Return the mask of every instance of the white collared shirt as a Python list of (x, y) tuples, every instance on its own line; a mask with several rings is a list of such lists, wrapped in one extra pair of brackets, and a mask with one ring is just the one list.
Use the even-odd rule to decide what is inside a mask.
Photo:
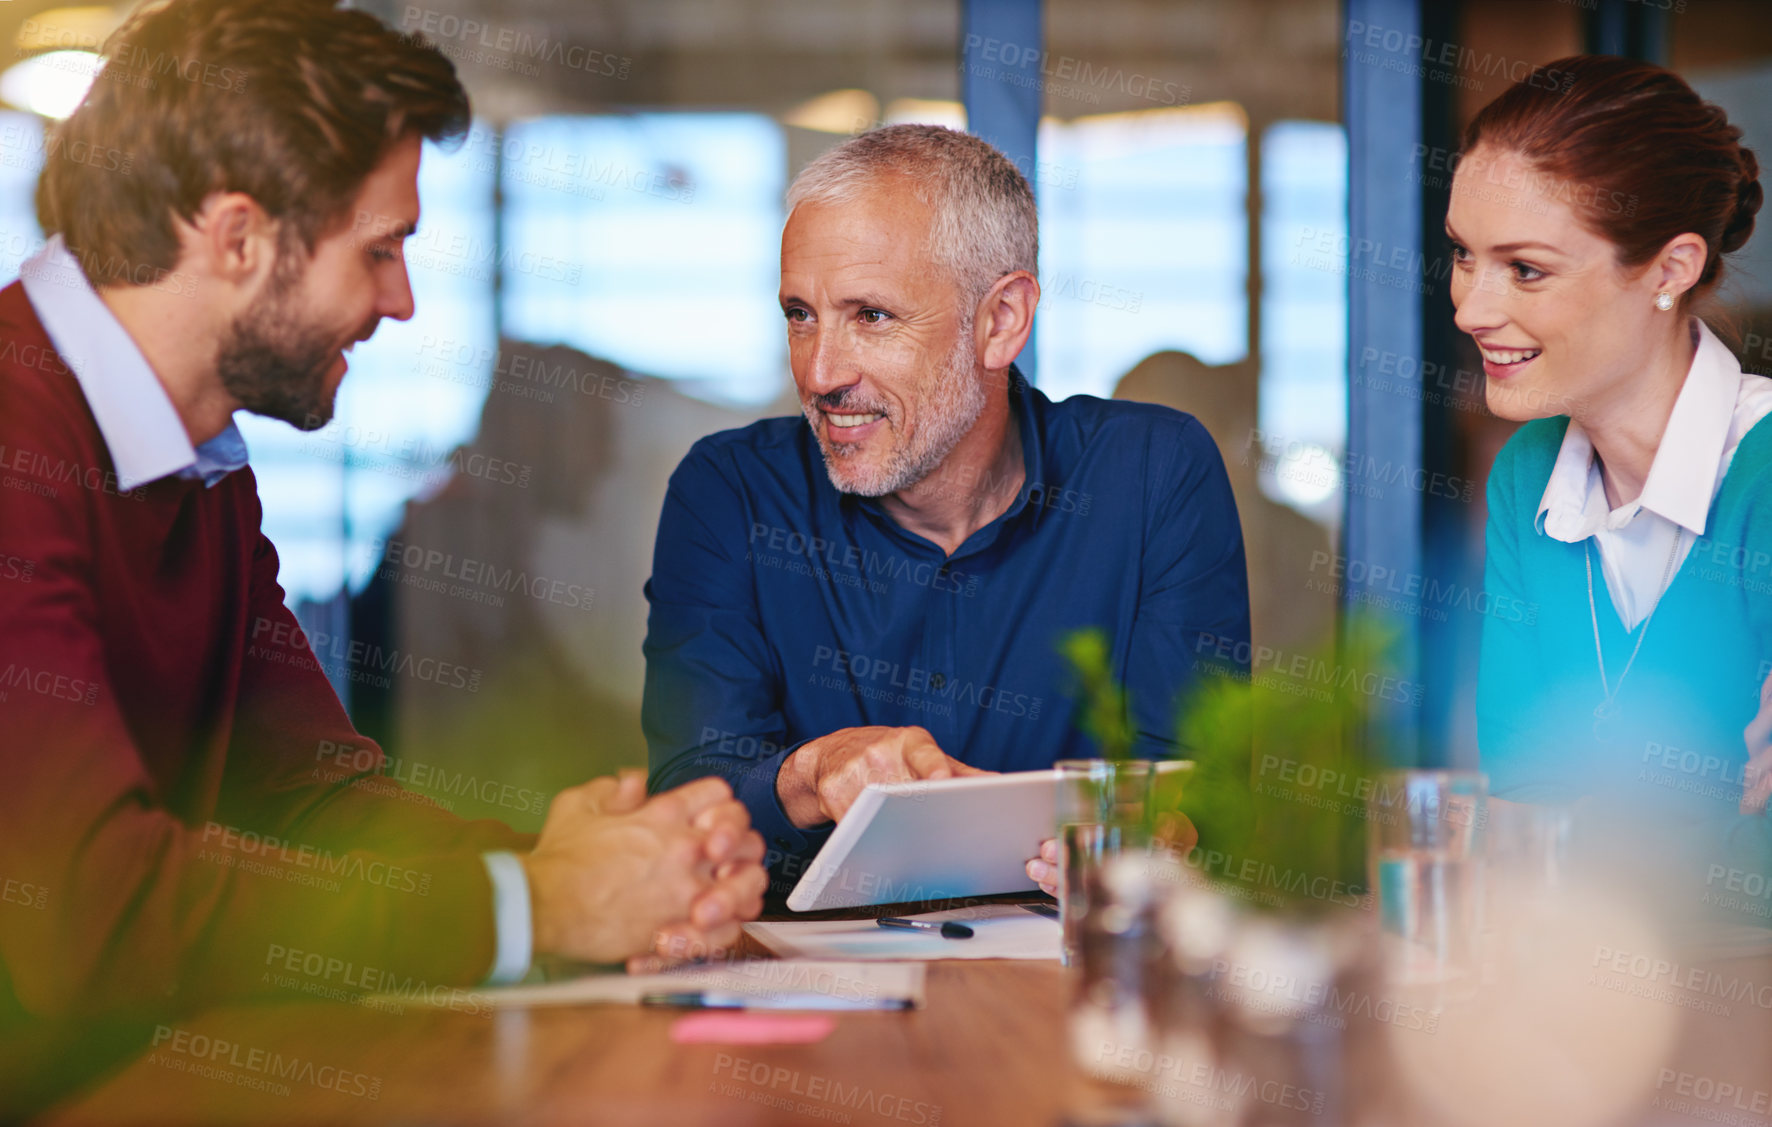
[[(133, 339), (93, 288), (58, 234), (20, 268), (26, 295), (54, 346), (76, 377), (112, 459), (121, 493), (171, 475), (201, 479), (210, 487), (248, 463), (248, 451), (232, 420), (220, 434), (194, 448), (169, 396)], [(482, 854), (493, 892), (495, 929), (494, 964), (486, 982), (493, 985), (517, 981), (529, 972), (533, 951), (531, 907), (526, 872), (518, 855), (503, 850)]]
[(28, 298), (51, 341), (75, 375), (113, 461), (120, 491), (126, 492), (170, 475), (200, 477), (209, 487), (248, 463), (246, 443), (231, 420), (224, 431), (195, 449), (165, 389), (130, 336), (90, 284), (58, 234), (21, 267), (21, 280)]
[(1580, 424), (1571, 420), (1538, 509), (1537, 524), (1540, 533), (1571, 544), (1594, 538), (1613, 605), (1628, 632), (1649, 616), (1696, 540), (1705, 533), (1708, 512), (1741, 440), (1772, 408), (1772, 380), (1744, 371), (1735, 356), (1700, 319), (1690, 319), (1698, 346), (1639, 497), (1613, 510), (1609, 507), (1593, 445)]

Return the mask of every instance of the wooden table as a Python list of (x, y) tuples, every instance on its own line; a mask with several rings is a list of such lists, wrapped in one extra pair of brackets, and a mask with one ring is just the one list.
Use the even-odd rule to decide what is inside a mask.
[[(214, 1124), (323, 1123), (731, 1125), (797, 1123), (900, 1124), (1045, 1124), (1057, 1122), (1071, 1077), (1062, 1057), (1064, 977), (1056, 963), (983, 960), (930, 963), (927, 1007), (910, 1013), (834, 1013), (837, 1029), (821, 1043), (782, 1046), (674, 1045), (668, 1032), (682, 1012), (614, 1005), (501, 1010), (477, 1016), (411, 1007), (398, 1015), (342, 1003), (295, 1004), (219, 1010), (182, 1022), (184, 1052), (168, 1051), (170, 1041), (131, 1063), (102, 1086), (51, 1114), (49, 1124)], [(253, 1050), (313, 1063), (309, 1081), (283, 1082), (271, 1092), (240, 1085), (239, 1079), (255, 1080)], [(235, 1046), (219, 1057), (249, 1066), (201, 1076), (191, 1071), (219, 1038)]]
[[(682, 1012), (615, 1005), (500, 1010), (476, 1015), (413, 1007), (396, 1014), (343, 1003), (288, 1004), (217, 1010), (178, 1024), (184, 1047), (168, 1040), (43, 1119), (45, 1127), (99, 1124), (669, 1124), (1058, 1125), (1080, 1108), (1097, 1110), (1111, 1098), (1071, 1066), (1064, 1041), (1068, 980), (1056, 963), (993, 961), (931, 962), (925, 1009), (907, 1013), (838, 1013), (830, 1037), (809, 1045), (675, 1045), (668, 1034)], [(1730, 1110), (1744, 1127), (1772, 1127), (1772, 1115), (1740, 1102), (1772, 1088), (1772, 1008), (1763, 992), (1758, 1003), (1736, 1004), (1726, 1019), (1682, 1011), (1682, 1036), (1656, 1088), (1664, 1100), (1693, 1085), (1729, 1081), (1745, 1090), (1729, 1108), (1686, 1099), (1695, 1112)], [(1355, 1022), (1334, 1081), (1347, 1098), (1328, 1114), (1251, 1121), (1396, 1127), (1497, 1122), (1492, 1116), (1436, 1115), (1394, 1091), (1395, 1061)], [(1605, 1121), (1658, 1126), (1699, 1122), (1645, 1094)], [(254, 1053), (303, 1061), (302, 1076), (261, 1091), (265, 1069), (253, 1070)], [(1715, 966), (1725, 980), (1772, 985), (1772, 962), (1753, 960)], [(1505, 1043), (1514, 1019), (1502, 1014), (1466, 1046)], [(220, 1056), (223, 1068), (197, 1071), (205, 1055)], [(1653, 1071), (1627, 1078), (1637, 1088), (1658, 1077)], [(1450, 1021), (1430, 1043), (1456, 1034)], [(1511, 1088), (1505, 1068), (1494, 1083)], [(1577, 1050), (1567, 1067), (1582, 1068)]]

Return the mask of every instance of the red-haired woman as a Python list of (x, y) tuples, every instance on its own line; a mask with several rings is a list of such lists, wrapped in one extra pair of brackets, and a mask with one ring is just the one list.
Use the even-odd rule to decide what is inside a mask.
[(1544, 65), (1560, 82), (1516, 85), (1485, 108), (1467, 129), (1447, 219), (1456, 323), (1482, 350), (1488, 406), (1497, 416), (1525, 422), (1499, 455), (1489, 478), (1486, 583), (1493, 604), (1529, 610), (1486, 619), (1478, 699), (1479, 741), (1495, 795), (1527, 802), (1566, 802), (1597, 795), (1649, 817), (1636, 825), (1673, 855), (1700, 883), (1747, 865), (1763, 884), (1772, 879), (1772, 836), (1762, 812), (1772, 783), (1761, 689), (1772, 672), (1772, 422), (1772, 381), (1750, 373), (1692, 309), (1720, 281), (1723, 257), (1748, 241), (1762, 197), (1757, 162), (1725, 115), (1667, 69), (1617, 58), (1582, 55)]

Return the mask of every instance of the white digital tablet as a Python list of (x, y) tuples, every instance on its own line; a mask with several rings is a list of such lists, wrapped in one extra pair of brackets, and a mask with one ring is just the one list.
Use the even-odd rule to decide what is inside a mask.
[(910, 901), (947, 899), (1034, 890), (1038, 886), (1026, 876), (1025, 863), (1036, 856), (1041, 842), (1055, 835), (1057, 771), (1040, 771), (868, 785), (820, 850), (785, 902), (792, 911), (811, 911)]

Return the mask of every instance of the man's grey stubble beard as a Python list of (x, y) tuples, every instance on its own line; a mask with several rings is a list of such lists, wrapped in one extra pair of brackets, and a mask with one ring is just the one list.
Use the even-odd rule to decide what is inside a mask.
[(830, 481), (839, 491), (861, 496), (879, 497), (907, 490), (935, 471), (976, 423), (987, 401), (982, 379), (977, 376), (971, 319), (960, 327), (955, 343), (943, 361), (941, 377), (930, 394), (920, 400), (914, 407), (920, 424), (907, 440), (895, 447), (877, 473), (863, 473), (859, 467), (843, 465), (856, 455), (837, 453), (829, 443), (820, 443)]

